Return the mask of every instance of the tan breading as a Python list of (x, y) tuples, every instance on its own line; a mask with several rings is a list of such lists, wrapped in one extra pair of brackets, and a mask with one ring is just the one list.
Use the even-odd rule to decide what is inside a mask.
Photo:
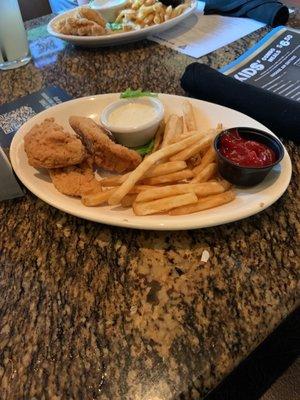
[(67, 132), (59, 125), (54, 122), (54, 118), (46, 119), (40, 124), (34, 125), (24, 138), (24, 145), (25, 151), (28, 157), (28, 161), (30, 165), (36, 168), (57, 168), (66, 167), (81, 163), (87, 156), (85, 148), (80, 139), (73, 134)]
[(88, 7), (82, 7), (78, 9), (78, 16), (81, 18), (85, 18), (91, 21), (93, 21), (97, 24), (105, 28), (106, 22), (105, 20), (99, 12)]
[(96, 194), (102, 192), (101, 183), (95, 179), (94, 172), (87, 161), (79, 165), (63, 168), (49, 170), (50, 176), (53, 183), (57, 190), (66, 195), (77, 197), (80, 197), (87, 194)]
[(105, 169), (116, 172), (121, 173), (133, 170), (139, 165), (142, 160), (141, 156), (135, 151), (113, 142), (107, 135), (104, 130), (91, 119), (90, 118), (73, 116), (69, 118), (69, 122), (74, 131), (79, 135), (89, 151), (94, 157), (94, 161), (96, 165)]
[(69, 17), (58, 22), (57, 26), (57, 30), (61, 33), (66, 35), (83, 36), (99, 36), (103, 35), (107, 32), (104, 27), (86, 18), (80, 18), (80, 19)]

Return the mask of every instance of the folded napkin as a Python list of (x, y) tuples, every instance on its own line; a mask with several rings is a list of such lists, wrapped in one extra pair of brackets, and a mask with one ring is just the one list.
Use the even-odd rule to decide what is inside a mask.
[(7, 158), (4, 152), (0, 146), (0, 180), (1, 184), (0, 185), (0, 201), (3, 200), (13, 199), (14, 198), (23, 196), (24, 194), (14, 175), (13, 171)]
[(181, 79), (181, 87), (191, 96), (200, 99), (226, 106), (241, 112), (255, 119), (266, 126), (277, 135), (292, 140), (296, 142), (300, 142), (300, 103), (256, 87), (246, 83), (241, 82), (233, 78), (226, 76), (204, 64), (192, 63), (186, 69)]
[(251, 18), (275, 27), (276, 26), (285, 24), (288, 20), (289, 16), (289, 12), (288, 8), (280, 2), (272, 0), (233, 0), (229, 1), (221, 0), (206, 0), (204, 10), (204, 14), (218, 14), (226, 16), (241, 17), (246, 17)]

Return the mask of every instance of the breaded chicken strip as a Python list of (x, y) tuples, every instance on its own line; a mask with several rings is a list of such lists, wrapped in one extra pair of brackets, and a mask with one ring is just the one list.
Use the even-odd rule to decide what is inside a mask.
[(64, 131), (64, 128), (54, 122), (54, 118), (46, 119), (40, 124), (33, 127), (24, 138), (24, 145), (25, 151), (28, 157), (28, 161), (30, 165), (36, 168), (49, 168), (47, 169), (66, 167), (81, 163), (87, 156), (85, 148), (80, 139), (73, 134)]
[(57, 27), (58, 31), (63, 34), (67, 35), (84, 36), (97, 36), (104, 35), (106, 32), (105, 27), (101, 26), (95, 22), (90, 20), (86, 18), (78, 18), (68, 17), (58, 22)]
[(140, 155), (135, 151), (115, 143), (106, 135), (105, 131), (90, 118), (73, 116), (68, 119), (71, 126), (82, 139), (90, 154), (94, 156), (94, 161), (96, 165), (110, 171), (121, 173), (133, 170), (139, 165), (142, 159)]
[(49, 171), (51, 179), (53, 183), (57, 190), (66, 195), (77, 197), (91, 193), (95, 194), (101, 192), (102, 190), (100, 182), (95, 179), (94, 173), (89, 163), (87, 162), (82, 163), (82, 164), (65, 168), (53, 169)]
[(78, 17), (81, 18), (85, 18), (91, 21), (93, 21), (99, 25), (105, 28), (106, 22), (105, 20), (99, 12), (88, 7), (82, 7), (78, 9)]

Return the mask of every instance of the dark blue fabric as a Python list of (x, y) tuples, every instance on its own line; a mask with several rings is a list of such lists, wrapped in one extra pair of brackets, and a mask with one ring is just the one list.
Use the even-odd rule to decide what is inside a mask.
[(242, 17), (246, 17), (258, 20), (272, 26), (284, 25), (288, 21), (289, 15), (288, 7), (287, 7), (280, 2), (275, 0), (235, 0), (231, 1), (221, 0), (206, 0), (204, 10), (204, 14), (218, 14), (226, 16)]
[(241, 82), (233, 78), (226, 76), (204, 64), (196, 63), (192, 63), (186, 69), (181, 79), (181, 87), (191, 96), (203, 100), (219, 104), (234, 109), (252, 117), (266, 126), (279, 136), (293, 140), (300, 143), (300, 103), (296, 101), (288, 99), (260, 88)]

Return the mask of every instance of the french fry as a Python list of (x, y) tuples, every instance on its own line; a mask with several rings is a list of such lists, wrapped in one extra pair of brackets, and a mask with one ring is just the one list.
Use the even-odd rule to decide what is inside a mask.
[[(109, 197), (117, 190), (117, 188), (114, 188), (107, 190), (100, 193), (91, 193), (83, 195), (81, 199), (82, 203), (86, 206), (91, 207), (98, 206), (107, 202)], [(136, 185), (131, 189), (130, 194), (137, 194), (145, 190), (152, 189), (152, 186), (142, 185)]]
[(160, 24), (162, 21), (159, 15), (156, 13), (156, 14), (153, 21), (155, 25), (156, 24)]
[(183, 132), (182, 134), (174, 136), (171, 140), (169, 144), (172, 144), (180, 141), (195, 134), (200, 133), (202, 133), (198, 130), (194, 130), (196, 131)]
[(129, 18), (134, 17), (136, 16), (136, 12), (133, 10), (122, 10), (118, 16), (117, 17), (115, 22), (121, 22), (123, 18)]
[(163, 163), (155, 166), (148, 171), (145, 175), (145, 177), (153, 177), (161, 175), (169, 174), (170, 173), (179, 171), (185, 169), (187, 166), (185, 161), (168, 161), (170, 162)]
[(183, 121), (182, 117), (178, 117), (177, 115), (173, 114), (171, 114), (166, 124), (165, 129), (163, 140), (161, 146), (161, 148), (163, 148), (170, 144), (172, 138), (176, 136), (181, 135), (183, 130)]
[(178, 215), (189, 214), (219, 206), (227, 203), (232, 201), (235, 197), (235, 193), (231, 190), (219, 194), (206, 197), (199, 199), (197, 203), (184, 206), (181, 206), (177, 208), (172, 209), (169, 211), (169, 215)]
[(152, 23), (155, 16), (155, 14), (153, 13), (148, 14), (143, 20), (142, 23), (144, 25), (150, 25)]
[(180, 195), (169, 197), (148, 202), (133, 202), (133, 210), (136, 215), (146, 215), (159, 213), (168, 211), (174, 208), (186, 205), (195, 203), (198, 201), (197, 196), (193, 193), (188, 193)]
[(231, 186), (231, 184), (227, 181), (223, 179), (218, 182), (224, 187), (225, 191), (229, 189)]
[(114, 205), (119, 204), (122, 198), (131, 190), (138, 180), (140, 180), (149, 169), (156, 163), (160, 160), (179, 152), (187, 147), (192, 145), (202, 138), (202, 134), (196, 134), (177, 143), (173, 144), (161, 149), (156, 152), (149, 155), (149, 157), (145, 158), (139, 165), (122, 184), (111, 196), (108, 201), (109, 205)]
[(178, 6), (174, 8), (174, 11), (173, 9), (174, 16), (177, 16), (181, 14), (188, 6), (188, 4), (182, 4), (178, 5)]
[(184, 126), (183, 121), (183, 117), (181, 117), (183, 116), (179, 117), (178, 124), (177, 122), (175, 133), (176, 136), (181, 136), (183, 133)]
[(154, 145), (153, 148), (152, 153), (156, 151), (160, 148), (163, 138), (165, 127), (165, 123), (163, 122), (161, 122), (155, 135), (154, 141)]
[[(181, 194), (194, 192), (198, 197), (202, 197), (223, 192), (229, 189), (231, 185), (225, 179), (220, 181), (212, 181), (204, 183), (194, 183), (180, 184), (153, 188), (152, 186), (146, 185), (137, 185), (133, 187), (125, 201), (121, 203), (125, 208), (124, 204), (128, 204), (127, 207), (133, 203), (133, 201), (142, 202), (173, 196)], [(87, 194), (82, 197), (82, 203), (87, 206), (98, 206), (107, 202), (109, 197), (117, 188), (113, 188), (104, 192), (95, 194)], [(129, 199), (131, 199), (131, 204), (129, 200)]]
[(193, 177), (194, 177), (194, 175), (192, 171), (188, 169), (172, 173), (165, 175), (158, 176), (150, 178), (142, 179), (142, 183), (146, 185), (154, 185), (167, 183), (172, 182), (180, 181), (185, 179), (189, 179)]
[(204, 131), (195, 130), (193, 131), (184, 131), (181, 135), (177, 135), (172, 138), (169, 144), (175, 143), (188, 137), (194, 134), (198, 133), (203, 132), (203, 137), (206, 135), (211, 134), (214, 136), (220, 132), (222, 131), (222, 124), (217, 124), (217, 126), (215, 129), (211, 129)]
[(198, 197), (203, 197), (214, 194), (217, 194), (225, 191), (227, 189), (219, 182), (206, 182), (208, 183), (184, 184), (170, 185), (162, 187), (157, 187), (148, 189), (141, 192), (137, 195), (135, 202), (139, 202), (152, 201), (157, 199), (162, 198), (173, 196), (181, 194), (194, 192)]
[(215, 163), (210, 163), (198, 174), (193, 178), (191, 182), (194, 183), (199, 182), (205, 182), (212, 178), (216, 173), (217, 171), (217, 164)]
[[(186, 161), (176, 161), (174, 162), (168, 162), (161, 164), (155, 166), (148, 171), (144, 176), (144, 177), (149, 178), (161, 175), (165, 175), (168, 174), (185, 169), (187, 166), (185, 162)], [(120, 186), (129, 176), (132, 173), (130, 172), (126, 174), (125, 174), (102, 179), (101, 182), (101, 186), (104, 187)]]
[(124, 208), (132, 206), (133, 203), (138, 195), (137, 193), (130, 193), (132, 194), (128, 194), (122, 199), (121, 204), (123, 208), (124, 206)]
[(84, 205), (90, 207), (98, 206), (107, 202), (109, 198), (116, 189), (112, 189), (110, 190), (95, 194), (90, 194), (82, 196), (81, 200)]
[(159, 12), (157, 11), (161, 12), (165, 9), (163, 9), (163, 4), (160, 2), (155, 2), (155, 0), (154, 1), (154, 7), (153, 7), (155, 11), (155, 12)]
[(147, 6), (143, 5), (139, 8), (137, 18), (138, 21), (143, 21), (147, 15), (152, 14), (154, 10), (153, 5)]
[(210, 146), (206, 153), (203, 156), (199, 165), (194, 168), (193, 171), (196, 174), (200, 173), (207, 165), (215, 161), (216, 159), (216, 153), (213, 147), (211, 146)]
[(113, 176), (107, 178), (103, 178), (101, 181), (102, 188), (103, 187), (110, 187), (119, 186), (127, 179), (130, 174), (130, 172), (123, 175), (119, 175)]
[(137, 198), (136, 198), (135, 202), (144, 202), (151, 201), (162, 198), (174, 196), (181, 194), (189, 193), (193, 193), (195, 188), (196, 184), (191, 185), (189, 184), (178, 184), (176, 185), (170, 185), (162, 187), (155, 187), (151, 189), (146, 190), (138, 194)]
[(189, 131), (193, 131), (197, 129), (196, 121), (195, 118), (193, 110), (193, 108), (190, 102), (186, 101), (185, 101), (183, 105), (183, 112), (185, 123), (188, 132)]
[(184, 170), (187, 166), (185, 161), (171, 161), (169, 162), (163, 163), (155, 166), (148, 171), (144, 176), (146, 177), (144, 178), (150, 178), (158, 176), (163, 175), (174, 173), (178, 171)]
[(176, 154), (171, 157), (170, 158), (171, 161), (175, 161), (186, 160), (198, 153), (205, 148), (211, 143), (212, 139), (212, 135), (210, 133), (209, 135), (203, 136), (203, 137), (200, 141)]
[[(153, 186), (149, 185), (136, 185), (130, 190), (129, 194), (135, 193), (139, 193), (143, 191), (148, 190), (153, 188)], [(116, 187), (115, 189), (117, 189)]]
[(172, 6), (168, 6), (165, 11), (165, 14), (169, 16), (171, 15), (172, 11)]
[(226, 188), (221, 182), (204, 182), (202, 183), (196, 184), (194, 191), (198, 198), (200, 198), (225, 192), (229, 187)]

